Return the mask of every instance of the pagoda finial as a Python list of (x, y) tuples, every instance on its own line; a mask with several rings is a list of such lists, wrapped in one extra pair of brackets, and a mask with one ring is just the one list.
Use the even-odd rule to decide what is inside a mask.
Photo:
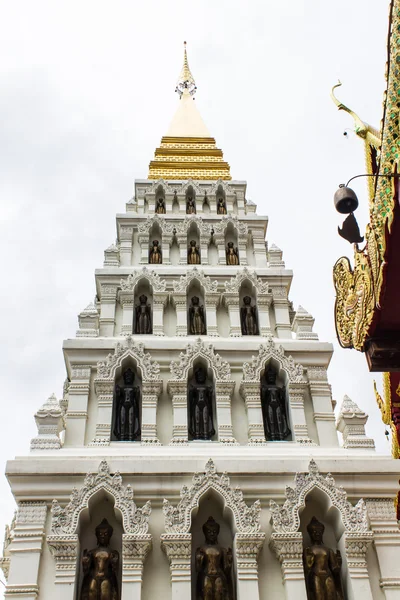
[(183, 94), (188, 94), (192, 96), (194, 95), (197, 89), (194, 79), (189, 67), (188, 63), (186, 45), (186, 40), (184, 43), (184, 60), (183, 65), (176, 87), (176, 91), (181, 98)]

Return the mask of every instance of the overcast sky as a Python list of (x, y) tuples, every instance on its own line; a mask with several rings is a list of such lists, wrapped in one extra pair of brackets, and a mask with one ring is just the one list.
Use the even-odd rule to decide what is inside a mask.
[[(366, 121), (378, 127), (382, 113), (389, 1), (363, 0), (306, 0), (152, 1), (0, 0), (0, 236), (2, 271), (1, 318), (2, 324), (0, 472), (8, 459), (25, 454), (36, 431), (33, 414), (53, 391), (60, 397), (65, 376), (61, 340), (75, 336), (78, 314), (94, 297), (94, 268), (102, 266), (104, 249), (115, 239), (115, 213), (122, 212), (133, 193), (133, 179), (147, 178), (148, 164), (174, 113), (178, 100), (174, 87), (182, 65), (183, 40), (187, 39), (189, 63), (198, 87), (197, 104), (205, 122), (231, 166), (232, 178), (248, 180), (248, 197), (258, 204), (258, 213), (269, 215), (268, 241), (282, 247), (287, 266), (295, 271), (290, 298), (313, 314), (320, 340), (334, 342), (335, 352), (328, 375), (339, 405), (345, 392), (370, 415), (367, 432), (375, 437), (379, 452), (389, 452), (364, 355), (337, 347), (333, 315), (332, 266), (341, 255), (352, 256), (352, 247), (336, 234), (341, 219), (333, 207), (333, 195), (339, 183), (365, 171), (362, 142), (352, 134), (344, 138), (344, 128), (352, 128), (352, 118), (337, 110), (330, 99), (330, 90), (340, 77), (343, 84), (337, 95)], [(12, 518), (14, 504), (5, 478), (0, 477), (0, 528)], [(361, 204), (357, 215), (363, 231), (367, 220), (367, 187), (362, 179), (353, 183)]]

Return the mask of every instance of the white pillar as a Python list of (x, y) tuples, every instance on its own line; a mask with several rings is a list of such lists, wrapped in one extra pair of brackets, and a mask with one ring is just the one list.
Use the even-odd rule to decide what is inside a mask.
[(172, 234), (167, 234), (163, 233), (162, 238), (162, 264), (167, 265), (171, 264), (170, 259), (170, 249), (172, 242)]
[(240, 392), (245, 401), (248, 421), (248, 445), (265, 445), (266, 441), (262, 415), (260, 392), (260, 382), (248, 381), (243, 380), (240, 387)]
[(188, 417), (187, 394), (187, 382), (182, 380), (170, 380), (168, 383), (168, 392), (172, 399), (173, 419), (173, 436), (170, 444), (173, 445), (177, 444), (182, 445), (188, 445)]
[(380, 582), (380, 587), (384, 592), (387, 600), (398, 600), (400, 597), (400, 564), (399, 560), (400, 546), (400, 532), (397, 521), (393, 498), (375, 498), (366, 500), (367, 510), (373, 535), (374, 544), (378, 560), (381, 575)]
[(147, 233), (145, 234), (139, 234), (138, 238), (138, 242), (140, 246), (141, 251), (140, 262), (142, 264), (149, 264), (149, 255), (150, 249), (149, 238), (149, 234)]
[(123, 312), (122, 317), (122, 326), (120, 334), (123, 335), (131, 335), (133, 332), (133, 324), (134, 304), (133, 291), (122, 291), (120, 290), (118, 294), (118, 300), (122, 307)]
[(373, 541), (373, 532), (365, 532), (363, 533), (345, 533), (345, 544), (347, 563), (348, 578), (347, 592), (348, 600), (373, 600), (373, 597), (370, 584), (370, 579), (367, 566), (366, 556), (369, 544)]
[(171, 588), (172, 586), (171, 600), (189, 600), (191, 596), (191, 533), (184, 534), (162, 534), (161, 539), (161, 547), (168, 557), (170, 564)]
[(287, 291), (285, 287), (280, 286), (276, 287), (272, 287), (273, 305), (275, 314), (276, 332), (276, 337), (286, 339), (291, 339), (292, 335), (289, 312), (289, 306), (287, 296)]
[(258, 558), (265, 539), (265, 533), (251, 534), (236, 533), (234, 540), (234, 544), (237, 568), (237, 588), (238, 596), (237, 600), (259, 600), (258, 567)]
[(254, 254), (255, 258), (256, 266), (261, 267), (265, 267), (267, 263), (267, 257), (265, 241), (264, 232), (263, 230), (253, 229), (251, 233), (253, 240)]
[(316, 425), (320, 446), (331, 447), (338, 447), (338, 438), (336, 430), (335, 418), (332, 405), (332, 400), (331, 387), (328, 382), (327, 378), (326, 369), (318, 367), (316, 369), (308, 366), (307, 370), (309, 381), (309, 387), (313, 404), (314, 420)]
[(225, 238), (223, 234), (214, 234), (214, 242), (217, 247), (218, 251), (218, 264), (221, 265), (226, 265), (226, 257)]
[(208, 254), (209, 236), (201, 235), (200, 238), (200, 244), (201, 264), (204, 265), (208, 265)]
[(268, 294), (257, 294), (257, 307), (259, 323), (259, 332), (261, 336), (269, 336), (273, 334), (271, 329), (269, 311), (272, 300), (272, 295)]
[(188, 334), (187, 319), (187, 302), (186, 293), (182, 293), (174, 292), (172, 298), (176, 308), (177, 319), (176, 336), (185, 336)]
[(315, 445), (312, 441), (309, 436), (304, 406), (305, 384), (301, 383), (289, 383), (288, 387), (289, 399), (289, 408), (291, 416), (292, 428), (292, 434), (294, 441), (304, 444), (308, 444)]
[(215, 385), (216, 393), (216, 406), (218, 430), (218, 441), (226, 444), (237, 445), (237, 441), (233, 436), (231, 406), (231, 401), (235, 385), (235, 381), (216, 381)]
[(153, 335), (164, 336), (164, 309), (168, 299), (168, 293), (158, 292), (153, 292), (153, 306), (152, 327)]
[(149, 534), (143, 534), (139, 536), (128, 534), (123, 534), (122, 539), (122, 579), (121, 600), (141, 600), (142, 595), (143, 571), (144, 562), (151, 550), (152, 544), (152, 536)]
[(213, 337), (219, 337), (217, 326), (217, 317), (216, 310), (220, 300), (220, 294), (206, 293), (205, 296), (206, 321), (206, 325), (207, 335)]
[(142, 381), (142, 412), (141, 435), (141, 441), (142, 445), (146, 445), (150, 444), (155, 445), (160, 445), (157, 435), (156, 419), (158, 399), (162, 391), (162, 381), (159, 380)]
[(241, 235), (238, 238), (238, 245), (239, 261), (240, 265), (247, 265), (247, 236)]
[(111, 437), (112, 416), (113, 402), (114, 382), (97, 382), (95, 379), (95, 389), (97, 401), (97, 414), (96, 423), (95, 438), (91, 441), (89, 445), (98, 446), (109, 446)]
[(133, 230), (133, 226), (120, 226), (120, 247), (119, 251), (120, 257), (120, 266), (130, 266), (132, 259), (132, 252)]
[(78, 535), (48, 535), (47, 542), (51, 553), (55, 560), (55, 592), (54, 596), (59, 600), (74, 600), (76, 597), (75, 589), (77, 577)]
[(282, 577), (286, 600), (307, 600), (307, 596), (304, 575), (303, 562), (302, 558), (303, 552), (303, 536), (301, 532), (295, 533), (272, 533), (271, 537), (270, 546), (273, 551), (279, 559), (281, 565)]
[(65, 447), (72, 446), (84, 446), (85, 440), (86, 426), (88, 411), (88, 403), (90, 386), (91, 366), (89, 365), (72, 364), (69, 389), (69, 396), (68, 407), (66, 417)]
[(28, 600), (36, 600), (39, 596), (38, 582), (40, 558), (41, 557), (47, 511), (46, 503), (42, 502), (19, 502), (13, 534), (13, 537), (8, 549), (11, 556), (8, 579), (4, 595), (6, 599), (17, 598)]
[(184, 235), (178, 235), (176, 236), (177, 242), (179, 246), (180, 256), (179, 264), (184, 265), (186, 265), (188, 261), (188, 249), (187, 240), (187, 236), (186, 234)]
[(101, 284), (101, 295), (100, 300), (101, 304), (100, 321), (100, 336), (109, 337), (114, 337), (115, 318), (116, 304), (118, 284)]
[(229, 316), (230, 324), (230, 337), (241, 337), (242, 335), (240, 318), (239, 295), (238, 293), (225, 293), (224, 296), (225, 302), (228, 307)]

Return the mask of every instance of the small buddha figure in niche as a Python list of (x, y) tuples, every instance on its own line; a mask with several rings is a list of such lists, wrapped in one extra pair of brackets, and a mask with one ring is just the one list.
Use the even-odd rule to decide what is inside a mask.
[(251, 304), (251, 297), (246, 295), (243, 299), (243, 306), (240, 310), (241, 323), (242, 335), (258, 335), (257, 317), (257, 313), (256, 306)]
[(147, 304), (147, 296), (143, 294), (139, 298), (139, 304), (135, 308), (136, 318), (135, 329), (135, 333), (140, 335), (152, 333), (151, 312), (151, 308), (150, 304)]
[(261, 397), (263, 421), (266, 439), (269, 441), (284, 441), (290, 436), (291, 432), (288, 426), (288, 422), (286, 408), (286, 393), (284, 387), (278, 387), (276, 383), (277, 374), (273, 368), (269, 368), (265, 373), (264, 377), (261, 383)]
[(217, 214), (224, 215), (228, 214), (227, 213), (226, 205), (225, 201), (223, 197), (219, 197), (217, 200)]
[(159, 241), (158, 240), (154, 240), (150, 248), (149, 257), (149, 263), (152, 264), (162, 264), (162, 254), (161, 249), (159, 245)]
[(341, 555), (339, 550), (335, 552), (323, 544), (324, 526), (314, 516), (307, 527), (311, 542), (311, 546), (305, 548), (303, 552), (303, 561), (307, 594), (308, 600), (344, 600), (344, 596), (340, 576), (342, 561)]
[(134, 385), (135, 374), (129, 367), (123, 374), (124, 385), (120, 388), (119, 384), (115, 386), (115, 404), (116, 414), (114, 430), (114, 434), (118, 441), (133, 441), (140, 440), (141, 433), (140, 422), (140, 388)]
[(226, 249), (226, 264), (229, 265), (239, 265), (239, 257), (238, 250), (237, 246), (235, 249), (233, 242), (228, 242)]
[(212, 408), (213, 396), (213, 389), (211, 385), (207, 384), (207, 371), (202, 367), (198, 367), (195, 371), (195, 383), (190, 385), (188, 393), (189, 399), (189, 426), (188, 428), (190, 436), (195, 440), (210, 440), (215, 434), (215, 430), (213, 424), (213, 412)]
[(114, 530), (105, 518), (97, 527), (95, 530), (97, 541), (97, 547), (89, 551), (85, 549), (82, 556), (83, 581), (79, 600), (119, 600), (119, 588), (118, 584), (119, 568), (119, 553), (109, 547), (111, 538)]
[(200, 304), (200, 300), (198, 296), (193, 296), (191, 300), (191, 304), (189, 307), (189, 335), (205, 335), (206, 331), (204, 311), (204, 306)]
[(189, 245), (188, 252), (188, 264), (200, 264), (201, 262), (199, 249), (195, 240), (191, 240)]
[(203, 526), (203, 531), (205, 538), (205, 543), (196, 550), (195, 559), (195, 564), (197, 573), (196, 592), (196, 600), (234, 600), (234, 591), (232, 570), (233, 564), (233, 555), (231, 547), (227, 549), (222, 547), (218, 543), (218, 537), (220, 529), (220, 525), (210, 516)]
[(186, 213), (189, 214), (196, 214), (196, 210), (195, 201), (193, 197), (192, 196), (188, 196), (186, 203)]
[(159, 197), (156, 201), (156, 211), (155, 209), (156, 214), (164, 214), (166, 213), (165, 202), (163, 197)]

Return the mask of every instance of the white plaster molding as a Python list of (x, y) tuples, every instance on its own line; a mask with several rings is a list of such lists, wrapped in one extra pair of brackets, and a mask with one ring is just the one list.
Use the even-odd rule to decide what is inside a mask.
[(76, 332), (76, 337), (98, 337), (99, 333), (99, 320), (100, 316), (97, 309), (93, 303), (89, 303), (86, 307), (78, 316), (79, 328)]
[(146, 267), (144, 267), (138, 271), (134, 271), (126, 278), (121, 279), (120, 283), (122, 292), (134, 291), (136, 284), (142, 279), (146, 279), (151, 286), (154, 292), (165, 292), (167, 284), (166, 280), (160, 278), (160, 277), (154, 270), (150, 270)]
[(172, 194), (174, 193), (174, 189), (170, 187), (170, 186), (167, 181), (165, 181), (162, 177), (158, 180), (153, 182), (149, 187), (144, 190), (144, 194), (151, 193), (155, 193), (157, 192), (159, 187), (163, 188), (164, 193), (168, 193)]
[(221, 359), (220, 355), (216, 353), (212, 344), (207, 344), (199, 338), (192, 344), (187, 344), (185, 353), (181, 352), (179, 363), (172, 361), (170, 364), (170, 370), (175, 380), (187, 380), (189, 370), (196, 358), (201, 357), (205, 359), (213, 371), (215, 381), (230, 381), (231, 375), (231, 371), (229, 363)]
[(180, 194), (185, 194), (189, 187), (192, 187), (195, 193), (196, 199), (198, 194), (200, 196), (204, 195), (204, 190), (199, 186), (198, 182), (194, 180), (190, 177), (181, 187), (179, 191)]
[(204, 222), (201, 216), (194, 214), (190, 214), (192, 215), (187, 215), (179, 222), (175, 224), (176, 231), (177, 235), (186, 235), (191, 225), (194, 223), (196, 224), (200, 232), (201, 236), (210, 236), (211, 234), (212, 224)]
[(31, 450), (52, 450), (61, 448), (60, 432), (65, 429), (64, 416), (64, 412), (54, 392), (34, 415), (38, 431), (38, 435), (31, 440), (30, 446)]
[(207, 190), (207, 195), (216, 195), (218, 188), (222, 188), (226, 195), (236, 195), (236, 193), (227, 182), (221, 179), (217, 179)]
[(363, 534), (369, 532), (366, 504), (362, 497), (354, 507), (347, 499), (347, 495), (342, 487), (337, 487), (334, 479), (330, 473), (325, 478), (320, 474), (316, 462), (311, 458), (308, 473), (296, 473), (293, 487), (286, 486), (286, 500), (282, 507), (274, 501), (270, 500), (271, 517), (274, 531), (283, 534), (298, 532), (300, 525), (300, 510), (304, 507), (307, 494), (313, 489), (317, 488), (325, 493), (330, 499), (333, 505), (340, 513), (347, 534)]
[(112, 243), (104, 252), (104, 260), (103, 267), (112, 267), (120, 265), (120, 250), (117, 244)]
[(273, 336), (268, 336), (266, 340), (259, 348), (259, 353), (257, 356), (253, 356), (251, 363), (245, 362), (243, 365), (244, 382), (250, 381), (259, 383), (261, 372), (264, 368), (267, 361), (272, 358), (276, 360), (282, 369), (287, 375), (290, 383), (303, 383), (303, 366), (295, 362), (291, 355), (287, 356), (286, 357), (284, 349), (281, 345), (276, 346)]
[(368, 415), (359, 408), (360, 407), (345, 394), (339, 413), (336, 426), (338, 431), (342, 432), (343, 438), (343, 446), (346, 448), (357, 448), (374, 449), (375, 447), (374, 440), (366, 436), (365, 425), (368, 420)]
[(97, 362), (97, 373), (96, 382), (110, 381), (114, 381), (116, 371), (121, 365), (124, 359), (129, 356), (133, 358), (141, 372), (142, 377), (142, 381), (159, 381), (160, 368), (158, 363), (152, 359), (150, 354), (145, 352), (143, 344), (134, 342), (132, 336), (128, 335), (123, 343), (119, 342), (116, 344), (114, 352), (109, 354), (104, 361)]
[(241, 237), (248, 234), (248, 228), (247, 224), (243, 222), (239, 219), (237, 215), (232, 215), (223, 215), (220, 221), (213, 226), (215, 234), (224, 234), (226, 229), (231, 223)]
[(149, 500), (142, 508), (138, 508), (133, 500), (133, 491), (130, 485), (123, 487), (122, 478), (118, 470), (114, 475), (110, 475), (110, 469), (107, 461), (103, 460), (100, 464), (97, 474), (87, 473), (83, 485), (79, 490), (75, 487), (72, 491), (70, 504), (62, 508), (56, 499), (53, 500), (52, 509), (51, 536), (70, 536), (76, 534), (80, 513), (89, 507), (89, 501), (98, 491), (105, 490), (115, 499), (115, 508), (121, 512), (123, 523), (124, 533), (139, 535), (148, 534), (149, 524), (149, 519), (151, 512), (151, 504)]
[(189, 269), (184, 276), (181, 276), (179, 280), (173, 280), (173, 286), (174, 292), (186, 292), (190, 284), (193, 280), (197, 280), (203, 288), (206, 294), (209, 293), (217, 293), (218, 285), (218, 281), (216, 280), (212, 281), (209, 276), (206, 276), (203, 271), (198, 269), (197, 267), (193, 267), (190, 271)]
[(239, 293), (241, 286), (243, 282), (248, 281), (253, 284), (259, 294), (269, 294), (270, 292), (269, 286), (268, 282), (264, 282), (259, 278), (257, 276), (255, 271), (252, 271), (245, 267), (237, 271), (236, 275), (229, 280), (225, 282), (225, 288), (227, 293)]
[(162, 216), (157, 213), (153, 215), (148, 215), (146, 220), (143, 222), (138, 224), (138, 234), (148, 234), (155, 223), (159, 226), (163, 234), (172, 235), (173, 231), (176, 226), (174, 222), (166, 219)]
[(259, 499), (249, 508), (244, 500), (242, 491), (238, 488), (233, 488), (230, 483), (230, 479), (226, 473), (218, 475), (213, 460), (209, 458), (203, 473), (195, 473), (190, 487), (184, 485), (181, 490), (181, 500), (175, 508), (168, 500), (164, 498), (163, 509), (165, 521), (165, 529), (168, 534), (186, 534), (190, 533), (192, 511), (199, 506), (200, 499), (208, 490), (212, 489), (221, 495), (225, 504), (233, 512), (237, 532), (241, 534), (260, 534), (260, 523), (261, 507)]
[(296, 334), (296, 339), (309, 340), (318, 340), (318, 334), (313, 331), (313, 327), (315, 320), (311, 314), (300, 305), (299, 305), (294, 317), (292, 324), (292, 331)]

